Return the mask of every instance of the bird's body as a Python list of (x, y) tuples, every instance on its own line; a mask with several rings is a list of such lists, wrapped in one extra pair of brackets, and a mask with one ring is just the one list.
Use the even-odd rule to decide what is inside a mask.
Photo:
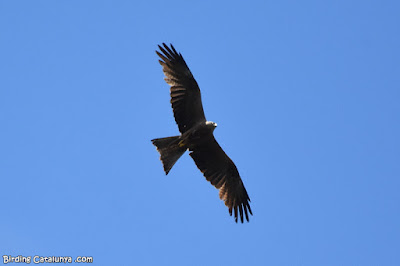
[(159, 46), (161, 52), (155, 51), (163, 61), (159, 61), (163, 67), (163, 71), (166, 76), (165, 80), (171, 87), (171, 102), (175, 119), (181, 135), (172, 137), (153, 139), (152, 142), (160, 153), (160, 158), (163, 164), (165, 173), (168, 174), (171, 169), (178, 159), (183, 155), (185, 151), (190, 150), (189, 154), (208, 181), (220, 191), (220, 198), (225, 201), (225, 205), (229, 208), (230, 215), (234, 211), (236, 223), (239, 215), (242, 223), (244, 215), (249, 220), (248, 213), (253, 214), (249, 205), (250, 199), (240, 177), (239, 173), (234, 163), (225, 153), (214, 138), (213, 132), (218, 124), (206, 120), (203, 109), (201, 98), (200, 90), (193, 76), (180, 53), (178, 54), (173, 46), (169, 47), (163, 43), (163, 47)]
[(213, 122), (207, 121), (205, 122), (201, 122), (195, 125), (190, 129), (181, 135), (181, 138), (180, 145), (183, 145), (188, 149), (192, 151), (199, 147), (205, 143), (209, 142), (213, 137), (213, 132), (217, 125)]

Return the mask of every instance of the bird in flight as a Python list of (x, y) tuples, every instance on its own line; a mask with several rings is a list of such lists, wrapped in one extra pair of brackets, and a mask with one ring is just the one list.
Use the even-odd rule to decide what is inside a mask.
[(249, 222), (249, 213), (253, 215), (249, 204), (250, 199), (242, 181), (236, 166), (231, 159), (227, 156), (214, 137), (213, 132), (217, 125), (216, 123), (206, 120), (203, 109), (200, 90), (198, 85), (181, 54), (177, 52), (172, 44), (168, 46), (163, 42), (163, 47), (158, 45), (160, 51), (155, 51), (161, 60), (159, 60), (165, 75), (165, 81), (171, 86), (170, 91), (171, 103), (175, 120), (181, 134), (178, 136), (154, 139), (152, 141), (160, 154), (160, 156), (166, 176), (178, 159), (188, 150), (190, 155), (199, 169), (210, 183), (219, 190), (219, 198), (224, 201), (229, 210), (230, 215), (234, 214), (235, 220), (237, 223), (239, 215), (242, 223), (245, 217)]

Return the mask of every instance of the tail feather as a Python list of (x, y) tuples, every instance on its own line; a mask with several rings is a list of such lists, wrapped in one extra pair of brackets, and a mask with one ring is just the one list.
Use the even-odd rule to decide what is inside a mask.
[(175, 137), (170, 137), (155, 139), (152, 140), (153, 145), (155, 145), (161, 156), (160, 155), (160, 160), (162, 161), (165, 173), (168, 174), (171, 169), (176, 162), (183, 154), (186, 150), (186, 148), (184, 147), (180, 147), (179, 144), (180, 137), (178, 136), (173, 136)]

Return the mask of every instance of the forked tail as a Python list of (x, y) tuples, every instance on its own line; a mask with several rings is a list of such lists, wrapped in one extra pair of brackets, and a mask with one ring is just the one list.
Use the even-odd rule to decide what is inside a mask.
[(155, 139), (152, 140), (152, 142), (156, 147), (160, 154), (160, 160), (162, 161), (165, 173), (168, 174), (171, 169), (176, 162), (183, 154), (186, 150), (186, 148), (184, 147), (180, 147), (179, 144), (180, 137), (178, 136), (173, 136), (175, 137), (170, 137)]

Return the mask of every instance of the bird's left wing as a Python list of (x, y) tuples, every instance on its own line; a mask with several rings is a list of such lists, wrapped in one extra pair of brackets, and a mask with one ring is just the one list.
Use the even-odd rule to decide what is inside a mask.
[(219, 190), (219, 195), (229, 209), (230, 216), (234, 210), (235, 221), (237, 222), (239, 213), (242, 224), (243, 222), (244, 214), (248, 222), (249, 218), (248, 212), (252, 215), (252, 212), (249, 204), (250, 200), (236, 167), (232, 160), (228, 157), (217, 142), (214, 137), (209, 141), (191, 150), (190, 156), (192, 157), (197, 166), (209, 182)]
[(173, 46), (169, 47), (163, 42), (163, 47), (159, 45), (160, 52), (155, 51), (162, 60), (158, 62), (162, 65), (165, 76), (165, 80), (171, 87), (170, 91), (171, 99), (171, 104), (173, 109), (175, 120), (181, 133), (183, 133), (198, 123), (206, 121), (203, 109), (200, 90), (198, 85), (186, 63), (181, 54), (177, 52)]

